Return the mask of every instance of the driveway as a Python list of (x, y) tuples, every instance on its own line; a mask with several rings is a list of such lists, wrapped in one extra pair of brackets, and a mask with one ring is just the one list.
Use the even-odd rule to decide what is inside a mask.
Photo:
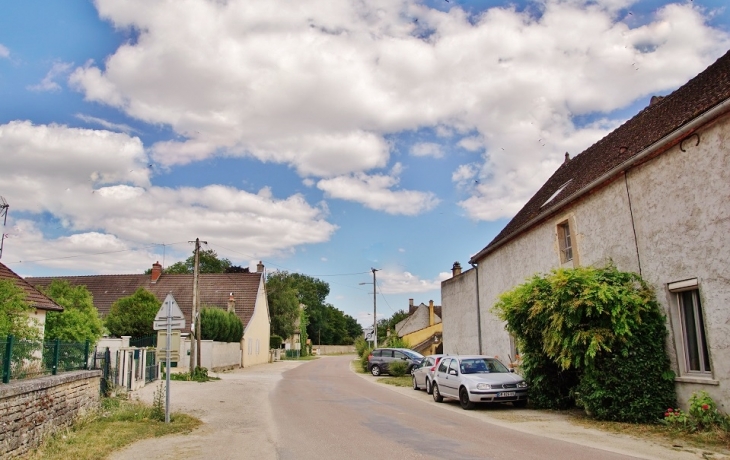
[[(140, 457), (166, 459), (308, 459), (371, 458), (376, 451), (381, 458), (426, 458), (504, 458), (508, 455), (523, 458), (603, 458), (607, 459), (630, 458), (673, 460), (709, 458), (726, 460), (730, 457), (716, 453), (584, 428), (571, 423), (565, 415), (543, 411), (515, 410), (509, 406), (463, 411), (456, 402), (436, 404), (426, 392), (380, 384), (371, 375), (354, 373), (350, 368), (351, 356), (340, 356), (311, 361), (284, 361), (218, 374), (222, 380), (207, 383), (171, 382), (171, 402), (173, 411), (187, 412), (201, 419), (205, 425), (191, 434), (144, 440), (114, 454), (111, 458), (136, 460)], [(152, 384), (135, 393), (135, 397), (151, 403), (156, 386)]]

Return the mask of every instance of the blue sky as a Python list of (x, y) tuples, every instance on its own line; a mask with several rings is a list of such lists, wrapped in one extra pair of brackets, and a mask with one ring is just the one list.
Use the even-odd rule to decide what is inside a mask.
[(197, 236), (235, 264), (253, 267), (261, 259), (269, 270), (288, 270), (316, 276), (330, 283), (332, 304), (366, 324), (372, 321), (372, 290), (370, 268), (378, 268), (378, 314), (386, 317), (414, 302), (440, 301), (439, 287), (455, 260), (466, 266), (470, 256), (485, 246), (560, 164), (566, 151), (575, 156), (642, 108), (652, 94), (668, 94), (730, 49), (730, 13), (720, 0), (677, 2), (620, 0), (516, 2), (477, 1), (323, 0), (254, 2), (65, 0), (54, 2), (8, 2), (0, 16), (0, 193), (10, 205), (2, 262), (23, 276), (142, 272), (157, 260), (167, 265), (187, 257)]

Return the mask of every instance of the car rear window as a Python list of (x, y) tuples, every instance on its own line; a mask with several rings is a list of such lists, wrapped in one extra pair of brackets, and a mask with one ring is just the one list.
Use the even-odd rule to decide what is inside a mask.
[(380, 357), (381, 355), (382, 350), (377, 349), (372, 351), (372, 356), (376, 357)]

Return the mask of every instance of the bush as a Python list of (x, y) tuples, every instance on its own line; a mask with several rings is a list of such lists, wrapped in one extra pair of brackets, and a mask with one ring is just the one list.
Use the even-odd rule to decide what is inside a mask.
[(697, 431), (707, 431), (716, 430), (727, 436), (730, 429), (730, 417), (719, 412), (714, 401), (706, 391), (700, 391), (693, 393), (689, 400), (689, 412), (685, 412), (680, 409), (669, 407), (664, 414), (663, 423), (673, 429), (689, 433)]
[(366, 372), (368, 371), (368, 358), (371, 352), (372, 352), (372, 348), (368, 347), (367, 348), (363, 348), (359, 355), (360, 357), (360, 363), (363, 371)]
[(388, 364), (388, 372), (391, 376), (396, 377), (400, 377), (405, 375), (409, 364), (405, 361), (395, 361)]
[(384, 347), (397, 348), (410, 348), (410, 345), (408, 341), (394, 334), (386, 338), (385, 342), (379, 345)]
[(153, 329), (154, 319), (160, 307), (161, 303), (153, 294), (143, 288), (139, 288), (134, 294), (119, 299), (113, 304), (109, 313), (105, 319), (105, 325), (111, 334), (117, 337), (128, 335), (134, 337), (144, 337), (157, 334)]
[(572, 269), (557, 269), (546, 275), (536, 276), (509, 292), (503, 293), (493, 311), (507, 322), (507, 329), (516, 336), (523, 360), (522, 369), (525, 378), (530, 384), (529, 396), (534, 406), (541, 408), (566, 408), (578, 401), (594, 418), (627, 422), (647, 422), (660, 420), (665, 408), (673, 406), (675, 401), (674, 378), (665, 349), (666, 334), (665, 319), (652, 290), (637, 274), (621, 272), (611, 265), (605, 268), (583, 267)]
[(273, 349), (278, 349), (280, 348), (283, 341), (283, 338), (277, 335), (271, 335), (270, 338), (270, 348)]
[(240, 342), (243, 334), (243, 326), (241, 321), (235, 313), (226, 311), (216, 307), (203, 307), (200, 312), (201, 322), (201, 338), (205, 340), (212, 340), (222, 342)]

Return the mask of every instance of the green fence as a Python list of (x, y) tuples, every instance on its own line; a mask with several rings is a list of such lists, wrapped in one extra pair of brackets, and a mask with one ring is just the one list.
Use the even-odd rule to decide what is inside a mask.
[(11, 335), (6, 337), (0, 337), (0, 369), (2, 369), (2, 382), (7, 383), (11, 380), (25, 379), (45, 375), (51, 375), (74, 370), (89, 369), (90, 342), (72, 343), (56, 340), (47, 342), (19, 339)]

